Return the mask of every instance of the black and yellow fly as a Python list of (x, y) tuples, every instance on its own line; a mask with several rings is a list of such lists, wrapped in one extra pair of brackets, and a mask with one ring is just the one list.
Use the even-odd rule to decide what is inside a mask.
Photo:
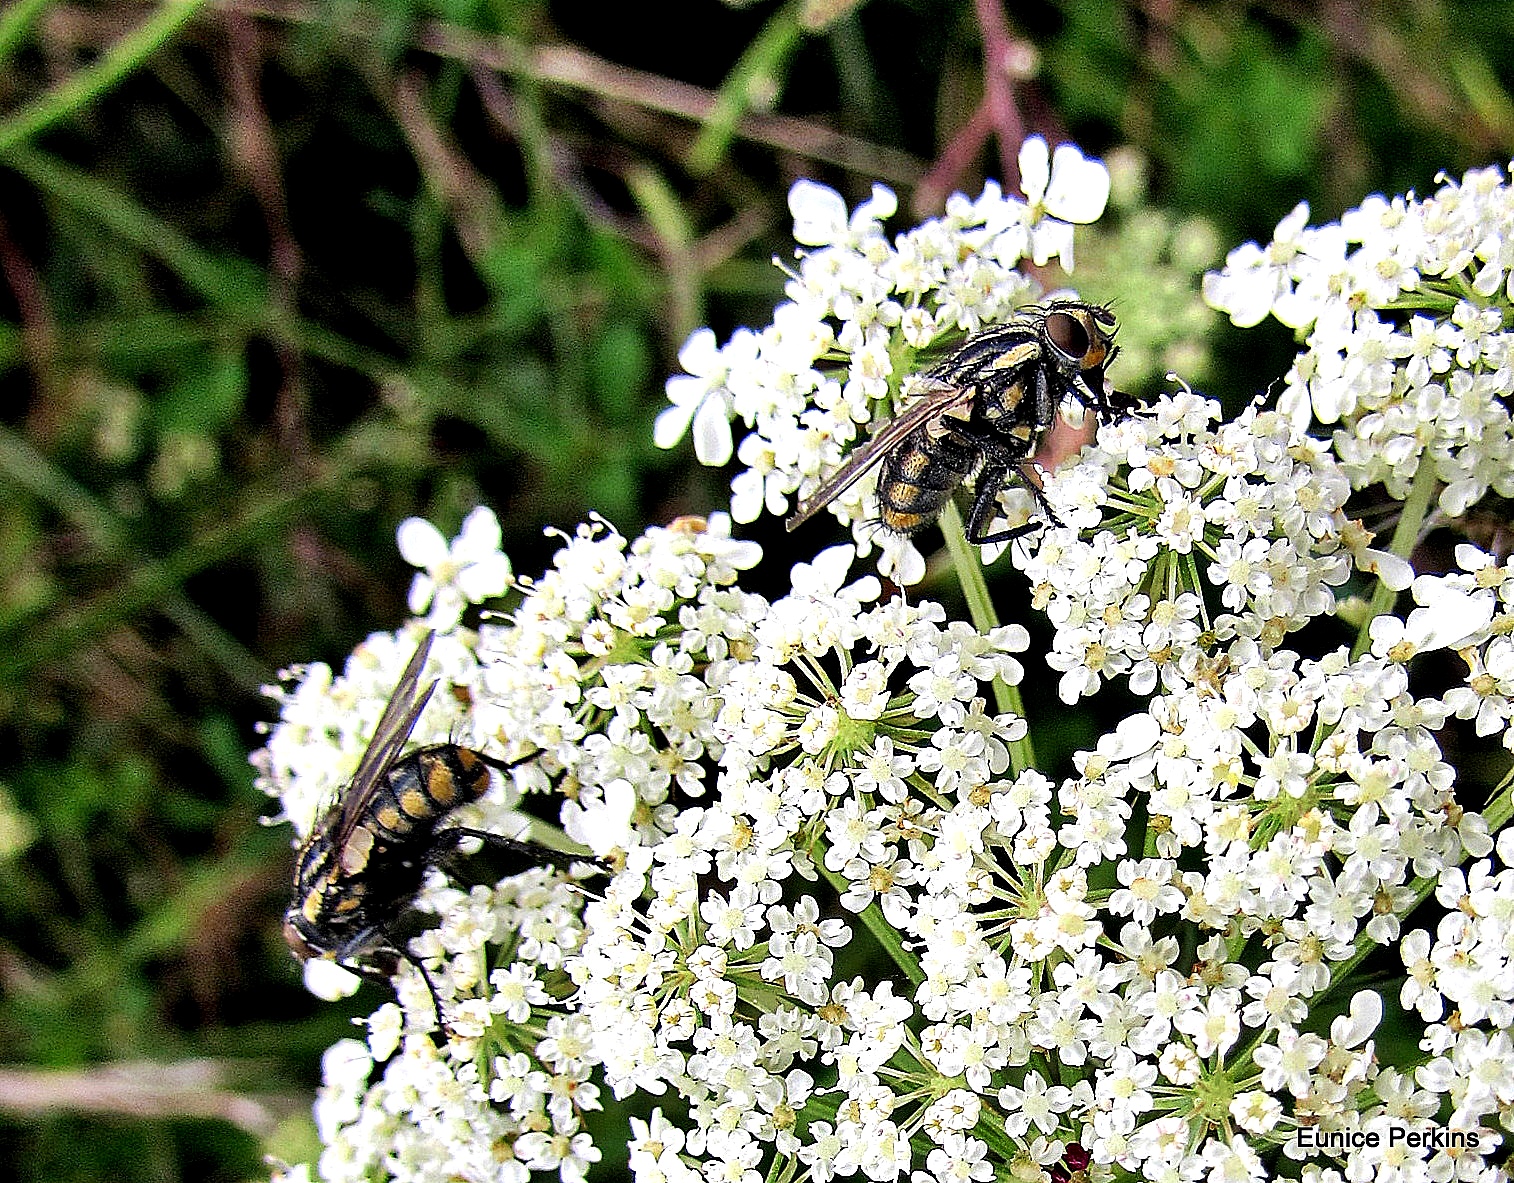
[(577, 862), (592, 866), (595, 860), (480, 830), (440, 825), (459, 807), (477, 800), (490, 787), (493, 771), (504, 772), (538, 757), (540, 752), (507, 763), (454, 743), (432, 744), (401, 754), (437, 683), (419, 684), (435, 634), (429, 631), (419, 644), (390, 696), (352, 779), (308, 833), (297, 852), (292, 899), (282, 927), (286, 941), (298, 959), (326, 958), (371, 979), (391, 979), (402, 957), (416, 967), (425, 979), (440, 1021), (443, 1012), (430, 976), (395, 931), (396, 924), (414, 903), (428, 869), (459, 851), (460, 841), (471, 838), (535, 865), (546, 863), (566, 868)]
[(1021, 473), (1020, 465), (1032, 458), (1043, 434), (1052, 426), (1060, 404), (1069, 397), (1089, 408), (1104, 422), (1128, 413), (1127, 397), (1110, 390), (1103, 371), (1117, 353), (1115, 317), (1107, 307), (1063, 299), (1023, 310), (1006, 322), (973, 335), (924, 375), (924, 391), (852, 454), (841, 468), (801, 503), (785, 525), (791, 531), (827, 505), (873, 468), (881, 466), (877, 484), (880, 525), (892, 533), (908, 537), (931, 525), (959, 486), (976, 473), (974, 502), (967, 523), (967, 539), (978, 545), (1007, 540), (1033, 527), (1023, 526), (988, 533), (1002, 485), (1011, 476), (1025, 484), (1045, 509), (1039, 490)]

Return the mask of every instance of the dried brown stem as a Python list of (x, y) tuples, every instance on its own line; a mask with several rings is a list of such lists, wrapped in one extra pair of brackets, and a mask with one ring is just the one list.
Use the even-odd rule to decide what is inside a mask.
[(137, 1119), (158, 1118), (213, 1118), (223, 1120), (259, 1137), (269, 1135), (283, 1117), (304, 1107), (304, 1101), (292, 1096), (254, 1097), (229, 1091), (225, 1086), (232, 1075), (231, 1066), (207, 1059), (170, 1064), (127, 1062), (80, 1070), (52, 1070), (16, 1067), (0, 1068), (0, 1114), (35, 1118), (65, 1112), (111, 1115)]
[[(280, 162), (271, 125), (258, 86), (262, 51), (258, 24), (245, 14), (227, 14), (229, 82), (232, 104), (228, 135), (231, 156), (247, 180), (262, 210), (269, 241), (270, 301), (283, 322), (292, 323), (297, 312), (297, 295), (303, 271), (303, 254), (291, 230)], [(301, 350), (282, 332), (273, 342), (282, 377), (275, 405), (275, 423), (282, 447), (299, 457), (309, 452)]]
[[(566, 45), (528, 48), (506, 38), (486, 38), (436, 21), (418, 25), (412, 42), (416, 48), (472, 66), (483, 66), (506, 74), (533, 77), (543, 85), (582, 92), (606, 102), (631, 105), (696, 122), (704, 122), (715, 110), (719, 98), (714, 92), (666, 77), (626, 67)], [(924, 172), (924, 165), (914, 156), (832, 130), (814, 122), (786, 116), (749, 114), (740, 120), (736, 132), (744, 138), (786, 152), (899, 185), (912, 186)], [(319, 10), (294, 0), (217, 0), (218, 9), (300, 24), (331, 19), (331, 10)], [(338, 30), (356, 38), (372, 38), (383, 32), (377, 16), (350, 9), (340, 19)]]
[[(47, 388), (53, 376), (53, 356), (57, 335), (48, 297), (39, 272), (10, 234), (3, 212), (0, 210), (0, 276), (11, 291), (18, 307), (23, 347), (33, 379), (39, 390)], [(59, 425), (50, 418), (39, 419), (35, 414), (29, 428), (32, 438), (39, 441), (51, 438)], [(59, 409), (63, 400), (48, 398), (37, 399), (37, 407)]]
[(915, 189), (913, 207), (915, 213), (920, 216), (939, 212), (947, 196), (957, 185), (962, 176), (978, 156), (992, 131), (992, 122), (986, 100), (981, 102), (967, 122), (952, 136), (939, 155), (935, 164)]
[(970, 118), (957, 130), (939, 154), (935, 163), (916, 189), (913, 207), (917, 216), (937, 212), (948, 194), (961, 186), (962, 179), (977, 159), (991, 136), (996, 142), (1001, 183), (1008, 192), (1019, 188), (1018, 151), (1027, 131), (1026, 121), (1015, 98), (1013, 80), (1026, 75), (1029, 63), (1035, 61), (1035, 49), (1012, 35), (999, 0), (973, 0), (982, 42), (983, 97)]
[(1019, 53), (1015, 40), (1010, 34), (1000, 0), (973, 0), (983, 46), (984, 103), (998, 143), (1001, 177), (1006, 189), (1013, 190), (1019, 187), (1018, 151), (1025, 134), (1025, 125), (1015, 101), (1011, 85), (1012, 72)]
[(424, 90), (424, 77), (416, 70), (407, 70), (398, 77), (392, 97), (392, 110), (426, 181), (451, 218), (463, 248), (477, 266), (486, 261), (505, 221), (495, 191), (430, 113)]

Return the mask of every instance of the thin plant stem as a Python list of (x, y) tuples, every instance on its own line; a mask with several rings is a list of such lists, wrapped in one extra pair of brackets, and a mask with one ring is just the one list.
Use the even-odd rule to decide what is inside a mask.
[[(863, 910), (859, 917), (863, 924), (912, 986), (917, 988), (925, 979), (925, 974), (916, 955), (905, 947), (901, 933), (884, 917), (878, 904), (875, 900)], [(824, 848), (815, 850), (815, 866), (838, 895), (843, 894), (850, 885), (844, 877), (824, 866)]]
[(165, 0), (153, 15), (117, 41), (91, 66), (74, 74), (24, 107), (0, 125), (0, 155), (8, 152), (44, 130), (90, 104), (115, 86), (172, 38), (174, 34), (206, 4), (208, 0)]
[[(967, 541), (961, 515), (953, 501), (949, 500), (939, 520), (949, 553), (968, 607), (970, 619), (980, 633), (987, 633), (1000, 626), (1000, 622), (989, 593), (977, 549)], [(1024, 717), (1024, 705), (1019, 690), (996, 677), (992, 683), (997, 711)], [(1024, 737), (1009, 744), (1012, 771), (1017, 774), (1036, 765), (1032, 740), (1028, 732)]]
[(0, 67), (13, 57), (18, 45), (32, 24), (52, 0), (18, 0), (0, 12)]
[[(1407, 559), (1415, 546), (1435, 489), (1438, 483), (1427, 457), (1422, 456), (1407, 498), (1404, 503), (1389, 549), (1396, 556)], [(1397, 600), (1398, 592), (1387, 586), (1380, 575), (1351, 653), (1353, 658), (1359, 657), (1370, 645), (1370, 625), (1375, 618), (1391, 610)]]
[(803, 29), (799, 20), (800, 5), (790, 2), (775, 12), (729, 73), (704, 121), (704, 127), (688, 154), (687, 165), (696, 174), (708, 174), (723, 161), (743, 116), (757, 103), (770, 101), (773, 94), (781, 90), (788, 62), (803, 40)]

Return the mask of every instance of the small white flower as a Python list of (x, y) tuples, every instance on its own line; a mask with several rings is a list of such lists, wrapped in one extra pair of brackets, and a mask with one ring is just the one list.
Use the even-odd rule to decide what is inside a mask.
[(728, 387), (732, 373), (756, 360), (759, 339), (750, 330), (739, 329), (725, 347), (717, 347), (713, 331), (703, 327), (692, 334), (679, 352), (679, 361), (686, 373), (668, 378), (665, 391), (672, 405), (661, 412), (654, 423), (654, 443), (661, 448), (673, 448), (693, 424), (696, 459), (707, 466), (721, 466), (729, 461), (734, 450), (729, 422), (732, 412), (731, 395)]
[(1443, 648), (1460, 646), (1488, 626), (1495, 610), (1494, 600), (1487, 594), (1468, 594), (1448, 588), (1436, 596), (1432, 604), (1412, 611), (1406, 619), (1384, 614), (1374, 618), (1369, 627), (1373, 654), (1402, 663), (1421, 653)]
[(1037, 266), (1045, 265), (1052, 257), (1060, 257), (1066, 270), (1072, 270), (1072, 223), (1092, 223), (1102, 215), (1110, 193), (1110, 175), (1102, 162), (1087, 158), (1072, 144), (1061, 144), (1050, 156), (1045, 139), (1032, 135), (1022, 143), (1019, 155), (1021, 186), (1030, 203), (1031, 255)]
[(597, 800), (580, 799), (563, 803), (562, 820), (565, 834), (601, 857), (633, 844), (632, 818), (637, 804), (635, 789), (627, 779), (618, 778), (604, 786)]
[(789, 209), (794, 218), (793, 234), (796, 242), (808, 246), (824, 247), (845, 242), (850, 238), (865, 235), (897, 211), (897, 198), (886, 186), (874, 184), (870, 200), (863, 202), (848, 219), (845, 200), (830, 187), (802, 178), (791, 187), (788, 197)]
[(442, 632), (456, 625), (465, 606), (499, 596), (508, 588), (511, 577), (511, 564), (500, 548), (502, 534), (496, 517), (490, 508), (479, 506), (468, 514), (456, 539), (449, 544), (434, 525), (422, 518), (410, 518), (401, 523), (397, 532), (398, 550), (409, 564), (422, 569), (412, 580), (409, 596), (409, 609), (417, 616), (431, 608), (426, 623)]

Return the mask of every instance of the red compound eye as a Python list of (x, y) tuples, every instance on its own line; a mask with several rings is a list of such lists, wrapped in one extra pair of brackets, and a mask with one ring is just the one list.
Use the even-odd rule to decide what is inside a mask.
[(1079, 318), (1064, 312), (1053, 312), (1045, 318), (1045, 331), (1048, 339), (1057, 350), (1071, 360), (1081, 360), (1089, 351), (1092, 345), (1087, 329)]

